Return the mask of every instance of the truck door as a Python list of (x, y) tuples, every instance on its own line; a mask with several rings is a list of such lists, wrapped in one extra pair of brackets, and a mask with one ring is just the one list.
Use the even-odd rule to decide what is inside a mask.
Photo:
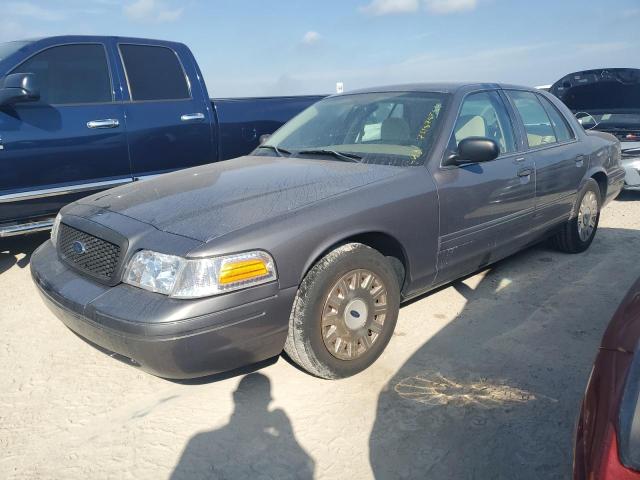
[(111, 79), (107, 51), (103, 43), (79, 43), (48, 47), (33, 55), (8, 73), (33, 73), (40, 90), (40, 100), (0, 107), (0, 223), (54, 216), (63, 205), (93, 191), (131, 181), (122, 106), (116, 100), (115, 89)]
[(533, 217), (535, 194), (535, 166), (523, 156), (509, 112), (497, 91), (488, 90), (468, 94), (463, 100), (450, 138), (449, 153), (455, 152), (460, 141), (469, 137), (485, 137), (496, 141), (500, 148), (500, 156), (493, 161), (455, 166), (441, 166), (434, 172), (440, 203), (440, 236), (438, 258), (438, 283), (452, 280), (516, 251), (526, 243), (532, 230), (531, 221)]
[(133, 176), (138, 178), (211, 162), (216, 160), (213, 147), (212, 116), (210, 99), (206, 98), (201, 87), (202, 80), (186, 54), (180, 56), (175, 49), (160, 45), (119, 43), (118, 48), (124, 69), (125, 83), (129, 100), (124, 105), (127, 121), (127, 131)]

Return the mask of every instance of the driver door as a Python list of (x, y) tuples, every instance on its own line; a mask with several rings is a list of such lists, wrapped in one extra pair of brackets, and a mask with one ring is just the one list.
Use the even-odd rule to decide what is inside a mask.
[(532, 232), (535, 201), (535, 166), (532, 161), (526, 159), (516, 133), (511, 112), (497, 91), (482, 91), (469, 94), (463, 99), (450, 139), (448, 155), (456, 151), (458, 143), (467, 137), (486, 137), (496, 141), (500, 148), (500, 156), (493, 161), (455, 166), (441, 166), (434, 174), (440, 201), (440, 236), (438, 258), (438, 283), (443, 283), (467, 274), (516, 251), (526, 244)]

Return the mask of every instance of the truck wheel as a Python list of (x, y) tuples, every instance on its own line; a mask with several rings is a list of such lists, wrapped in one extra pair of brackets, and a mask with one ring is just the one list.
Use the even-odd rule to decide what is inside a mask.
[(399, 312), (400, 294), (396, 272), (390, 262), (378, 251), (359, 243), (350, 243), (335, 249), (320, 260), (308, 273), (303, 280), (296, 296), (289, 323), (289, 331), (284, 350), (294, 362), (310, 373), (321, 378), (332, 379), (348, 377), (363, 371), (379, 357), (388, 343), (394, 330)]
[(566, 253), (579, 253), (584, 251), (589, 247), (593, 240), (598, 226), (602, 201), (599, 186), (595, 180), (589, 179), (587, 183), (578, 197), (577, 210), (576, 216), (564, 224), (562, 229), (552, 240), (554, 247)]

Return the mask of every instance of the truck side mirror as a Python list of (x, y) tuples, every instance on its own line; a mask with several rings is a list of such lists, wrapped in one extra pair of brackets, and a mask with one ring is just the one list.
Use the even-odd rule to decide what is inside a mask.
[(35, 101), (39, 100), (40, 96), (40, 92), (36, 80), (35, 74), (31, 73), (18, 73), (7, 75), (4, 79), (2, 87), (0, 90), (0, 105), (8, 105), (22, 102)]
[(468, 137), (459, 142), (457, 152), (449, 157), (446, 162), (447, 165), (458, 165), (470, 163), (480, 163), (495, 160), (500, 154), (500, 149), (498, 145), (494, 140), (484, 137)]

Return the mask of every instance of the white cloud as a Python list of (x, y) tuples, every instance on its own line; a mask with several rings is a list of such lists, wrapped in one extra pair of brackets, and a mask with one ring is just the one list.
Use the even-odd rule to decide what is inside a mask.
[(62, 20), (66, 17), (58, 12), (41, 7), (30, 2), (22, 1), (15, 1), (13, 2), (8, 2), (3, 10), (10, 13), (15, 16), (27, 17), (33, 19), (45, 21), (57, 21)]
[(425, 0), (426, 7), (428, 11), (438, 14), (446, 14), (472, 10), (476, 8), (477, 4), (477, 0)]
[(472, 10), (476, 8), (478, 0), (373, 0), (368, 4), (360, 9), (362, 12), (379, 16), (384, 15), (413, 13), (423, 9), (434, 14), (448, 14)]
[(172, 9), (167, 7), (165, 3), (158, 0), (136, 0), (134, 2), (124, 6), (123, 11), (128, 18), (138, 21), (147, 21), (163, 23), (164, 22), (173, 22), (178, 20), (183, 14), (183, 8), (178, 8)]
[(373, 0), (370, 4), (361, 8), (361, 11), (374, 15), (383, 15), (416, 12), (420, 6), (419, 0)]
[(310, 45), (315, 44), (320, 41), (322, 37), (321, 36), (318, 32), (314, 31), (308, 31), (308, 33), (307, 31), (303, 37), (302, 42), (302, 43), (306, 45)]

